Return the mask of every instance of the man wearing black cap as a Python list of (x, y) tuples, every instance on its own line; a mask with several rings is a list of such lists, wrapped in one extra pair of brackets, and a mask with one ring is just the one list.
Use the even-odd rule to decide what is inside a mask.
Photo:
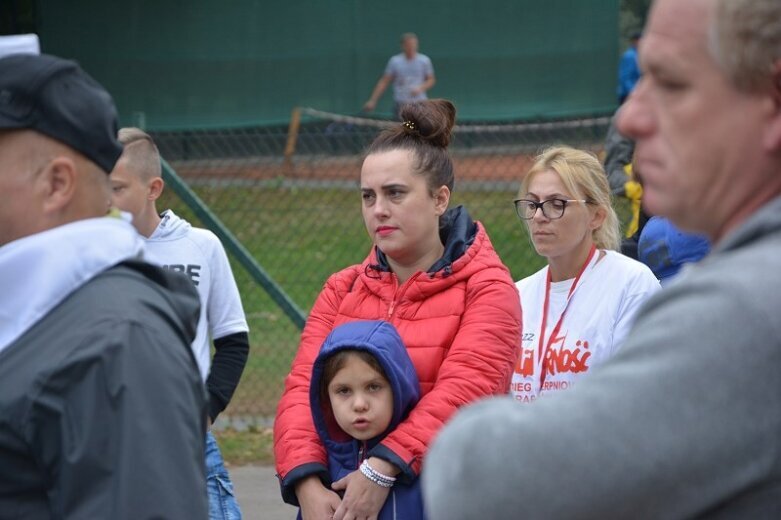
[(129, 223), (106, 216), (110, 196), (108, 176), (123, 149), (116, 139), (116, 111), (108, 93), (73, 62), (51, 56), (17, 55), (0, 59), (0, 268), (0, 518), (207, 518), (203, 459), (206, 403), (204, 389), (189, 346), (194, 338), (199, 309), (198, 296), (187, 279), (137, 261), (143, 254), (143, 243)]

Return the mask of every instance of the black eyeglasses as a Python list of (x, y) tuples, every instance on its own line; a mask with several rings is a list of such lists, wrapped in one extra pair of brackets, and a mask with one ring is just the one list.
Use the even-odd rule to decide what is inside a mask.
[(588, 203), (588, 200), (576, 199), (561, 199), (555, 198), (539, 202), (534, 200), (526, 199), (517, 199), (513, 201), (515, 206), (516, 212), (519, 218), (523, 220), (530, 220), (534, 217), (538, 209), (542, 210), (544, 216), (549, 219), (558, 219), (562, 217), (564, 213), (568, 203), (573, 203), (577, 202), (584, 203)]

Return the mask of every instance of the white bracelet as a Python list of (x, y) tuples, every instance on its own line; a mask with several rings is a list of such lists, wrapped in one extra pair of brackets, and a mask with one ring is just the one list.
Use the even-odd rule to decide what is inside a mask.
[(371, 472), (380, 478), (391, 482), (395, 482), (397, 478), (390, 476), (386, 475), (376, 470), (368, 463), (368, 459), (366, 459), (362, 462), (371, 470)]
[(389, 488), (393, 486), (392, 482), (381, 480), (372, 474), (372, 470), (365, 464), (361, 464), (360, 469), (361, 473), (370, 481), (377, 485), (385, 488)]
[(375, 470), (369, 465), (368, 460), (365, 459), (361, 464), (359, 468), (362, 474), (370, 481), (382, 487), (389, 488), (393, 486), (397, 478), (385, 475)]

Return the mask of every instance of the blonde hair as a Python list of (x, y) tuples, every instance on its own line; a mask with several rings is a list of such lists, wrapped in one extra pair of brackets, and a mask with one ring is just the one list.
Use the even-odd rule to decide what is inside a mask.
[(159, 150), (151, 137), (145, 132), (138, 128), (132, 127), (127, 127), (119, 130), (118, 135), (118, 140), (124, 147), (123, 156), (127, 158), (132, 170), (145, 181), (156, 177), (160, 177), (162, 173)]
[(781, 0), (717, 0), (715, 8), (715, 15), (709, 31), (710, 49), (715, 60), (736, 87), (745, 91), (761, 89), (772, 80), (772, 67), (775, 61), (781, 58)]
[(607, 177), (601, 164), (594, 154), (566, 146), (554, 146), (543, 151), (536, 159), (534, 163), (524, 178), (519, 193), (519, 197), (523, 197), (528, 191), (528, 186), (534, 176), (545, 171), (552, 171), (558, 174), (562, 182), (573, 198), (586, 200), (591, 204), (605, 210), (606, 217), (602, 224), (592, 232), (592, 240), (597, 247), (603, 249), (618, 250), (620, 245), (620, 228), (617, 215), (612, 205), (612, 199)]

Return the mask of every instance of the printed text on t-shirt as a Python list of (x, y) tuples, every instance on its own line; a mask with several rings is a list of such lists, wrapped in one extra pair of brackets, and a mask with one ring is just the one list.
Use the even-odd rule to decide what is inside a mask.
[(200, 275), (201, 265), (190, 264), (186, 265), (180, 264), (170, 264), (168, 265), (163, 265), (162, 267), (169, 270), (183, 273), (183, 274), (187, 275), (195, 286), (199, 286), (199, 281)]

